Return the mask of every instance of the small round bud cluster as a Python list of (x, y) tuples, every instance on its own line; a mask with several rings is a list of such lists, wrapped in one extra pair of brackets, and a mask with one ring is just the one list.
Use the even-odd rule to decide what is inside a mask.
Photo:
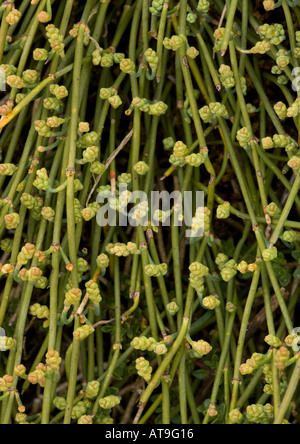
[(168, 106), (168, 105), (161, 101), (158, 102), (150, 104), (150, 105), (148, 113), (153, 116), (157, 116), (158, 117), (163, 115), (167, 112)]
[(3, 176), (11, 176), (16, 172), (17, 168), (14, 164), (6, 163), (2, 164), (0, 164), (0, 175)]
[(191, 231), (193, 236), (196, 237), (200, 237), (204, 234), (204, 235), (209, 236), (210, 234), (210, 210), (206, 207), (198, 207), (196, 211), (195, 217), (192, 218), (192, 222)]
[(148, 100), (144, 98), (143, 99), (139, 97), (135, 97), (132, 101), (130, 108), (124, 113), (128, 116), (131, 115), (134, 109), (138, 109), (143, 112), (147, 113), (154, 116), (159, 116), (163, 115), (167, 112), (168, 108), (168, 105), (161, 101), (156, 102), (152, 103)]
[(200, 295), (204, 292), (204, 276), (208, 275), (209, 271), (208, 267), (207, 267), (202, 264), (198, 262), (193, 262), (189, 267), (190, 274), (189, 279), (191, 286), (195, 289), (199, 296)]
[(197, 58), (199, 54), (199, 51), (193, 46), (188, 48), (186, 53), (189, 58), (193, 59), (193, 60)]
[(98, 395), (100, 387), (100, 383), (97, 381), (90, 381), (87, 385), (85, 391), (86, 397), (91, 400), (96, 398)]
[(198, 111), (202, 120), (206, 123), (213, 123), (217, 117), (221, 117), (228, 118), (229, 116), (228, 112), (225, 106), (219, 102), (213, 102), (203, 107)]
[(205, 163), (205, 159), (203, 155), (200, 153), (192, 153), (192, 154), (185, 157), (184, 159), (187, 164), (193, 167), (199, 167), (203, 164)]
[(230, 209), (231, 205), (230, 202), (224, 202), (223, 204), (218, 206), (217, 211), (217, 218), (220, 219), (227, 219), (230, 215)]
[(49, 319), (50, 313), (50, 311), (48, 307), (46, 306), (41, 306), (41, 305), (37, 303), (31, 306), (30, 305), (29, 311), (31, 315), (36, 317), (39, 319)]
[(300, 241), (300, 233), (296, 231), (292, 230), (289, 230), (284, 232), (281, 238), (286, 242), (290, 242), (289, 243)]
[(37, 365), (35, 370), (28, 375), (28, 381), (33, 385), (37, 385), (38, 383), (41, 387), (45, 387), (46, 381), (47, 367), (43, 364), (41, 363)]
[(62, 103), (59, 99), (53, 97), (49, 97), (49, 98), (44, 99), (43, 105), (45, 109), (56, 111), (59, 111), (61, 107)]
[(168, 151), (173, 149), (175, 144), (175, 142), (173, 138), (174, 137), (168, 137), (162, 140), (163, 144), (165, 150)]
[(286, 39), (285, 32), (283, 25), (275, 23), (271, 25), (267, 24), (261, 25), (258, 29), (260, 35), (265, 39), (270, 42), (271, 45), (279, 45)]
[(197, 18), (197, 14), (195, 13), (191, 10), (190, 10), (187, 15), (187, 19), (186, 17), (187, 22), (192, 24), (196, 22)]
[(102, 253), (97, 258), (97, 267), (101, 269), (102, 270), (106, 270), (108, 268), (109, 264), (109, 258), (106, 254)]
[(290, 61), (289, 53), (286, 50), (282, 49), (284, 50), (279, 50), (276, 55), (276, 62), (279, 69), (283, 70), (289, 65)]
[(5, 238), (1, 240), (0, 245), (1, 251), (2, 249), (5, 253), (9, 253), (11, 252), (13, 247), (13, 243), (12, 239), (6, 238)]
[(131, 341), (131, 345), (134, 349), (144, 351), (153, 351), (153, 347), (157, 345), (157, 341), (153, 338), (152, 337), (148, 338), (144, 336), (140, 336), (142, 337), (136, 337)]
[(250, 52), (254, 54), (264, 54), (270, 50), (271, 48), (271, 44), (269, 41), (265, 40), (264, 40), (256, 43), (255, 46), (250, 49)]
[(226, 262), (228, 262), (229, 258), (228, 256), (222, 253), (219, 253), (216, 258), (215, 261), (215, 262), (218, 266), (221, 271), (221, 269), (224, 265), (225, 267)]
[(145, 274), (150, 277), (157, 277), (166, 275), (167, 271), (167, 264), (163, 264), (165, 263), (157, 265), (151, 264), (145, 266)]
[(214, 38), (216, 39), (216, 43), (214, 47), (214, 51), (219, 52), (221, 49), (225, 33), (225, 28), (223, 27), (219, 27), (221, 28), (217, 28), (214, 32)]
[(92, 279), (85, 284), (86, 290), (87, 295), (88, 295), (91, 302), (98, 305), (102, 300), (101, 293), (100, 295), (100, 290), (97, 283), (95, 283)]
[(166, 37), (163, 42), (163, 44), (166, 49), (176, 51), (182, 47), (187, 41), (186, 37), (183, 35), (174, 35), (170, 38)]
[(266, 150), (268, 149), (272, 149), (274, 147), (274, 143), (271, 137), (266, 137), (261, 139), (262, 148)]
[(38, 132), (39, 136), (43, 136), (44, 137), (49, 138), (53, 136), (53, 132), (51, 130), (48, 126), (46, 121), (42, 120), (39, 120), (35, 121), (35, 130)]
[(82, 295), (82, 291), (78, 288), (73, 288), (69, 290), (65, 295), (64, 305), (68, 307), (72, 306), (70, 305), (75, 305), (79, 303), (81, 299)]
[(8, 337), (4, 336), (0, 336), (0, 351), (9, 351), (14, 350), (17, 342), (15, 339)]
[(294, 156), (289, 160), (288, 165), (288, 166), (294, 170), (296, 170), (296, 171), (300, 169), (300, 156)]
[(175, 301), (173, 301), (169, 303), (166, 308), (167, 308), (168, 311), (171, 316), (173, 316), (177, 314), (179, 310), (179, 307)]
[(273, 261), (273, 260), (277, 258), (278, 254), (277, 248), (274, 245), (273, 247), (263, 250), (262, 255), (264, 261), (267, 262)]
[(19, 76), (15, 75), (9, 75), (11, 76), (7, 76), (6, 81), (9, 87), (14, 88), (20, 89), (24, 88), (24, 83), (23, 79)]
[(50, 368), (52, 370), (56, 373), (58, 373), (62, 360), (62, 359), (57, 351), (53, 350), (49, 350), (46, 355), (46, 363)]
[(267, 207), (266, 209), (268, 213), (271, 217), (278, 216), (280, 213), (280, 211), (278, 207), (275, 202), (271, 202)]
[(109, 68), (113, 66), (115, 61), (114, 56), (110, 51), (106, 51), (102, 53), (101, 58), (101, 63), (100, 61), (101, 67), (105, 68)]
[(191, 341), (190, 344), (194, 352), (196, 352), (198, 358), (200, 358), (209, 354), (212, 350), (212, 348), (210, 344), (203, 340), (200, 340), (196, 341)]
[(150, 8), (149, 9), (150, 13), (154, 15), (159, 15), (163, 8), (164, 0), (152, 0), (152, 3)]
[(177, 167), (184, 167), (186, 164), (185, 158), (179, 158), (175, 156), (173, 155), (175, 154), (172, 154), (169, 159), (169, 162), (173, 165)]
[(140, 336), (142, 337), (135, 337), (131, 342), (131, 346), (137, 350), (146, 351), (151, 351), (158, 355), (163, 355), (167, 353), (167, 349), (166, 345), (162, 342), (158, 342), (153, 338), (152, 337), (148, 338), (144, 336)]
[(47, 126), (51, 128), (59, 128), (66, 120), (67, 119), (60, 118), (56, 116), (52, 116), (47, 119)]
[(36, 48), (33, 52), (33, 57), (35, 61), (46, 61), (48, 58), (48, 51), (46, 49), (42, 48)]
[(247, 110), (249, 114), (254, 114), (258, 112), (259, 112), (260, 109), (255, 107), (253, 104), (249, 103), (247, 103), (246, 106)]
[(257, 268), (257, 264), (255, 263), (249, 264), (245, 261), (243, 261), (238, 264), (237, 269), (241, 274), (245, 274), (249, 272), (254, 272)]
[(152, 71), (156, 71), (159, 61), (158, 57), (157, 52), (152, 49), (153, 48), (148, 48), (146, 52), (145, 50), (145, 58), (147, 63), (149, 63), (149, 65), (152, 70)]
[[(81, 23), (76, 23), (70, 31), (69, 33), (73, 38), (77, 38), (80, 28), (82, 25)], [(88, 26), (87, 25), (83, 25), (85, 26), (84, 35), (84, 45), (87, 47), (90, 41), (90, 30)]]
[(6, 21), (9, 25), (13, 25), (18, 23), (22, 15), (22, 13), (18, 10), (14, 8), (10, 11), (6, 17)]
[(19, 366), (15, 366), (14, 370), (14, 374), (18, 377), (23, 378), (21, 379), (26, 379), (26, 369), (24, 365), (17, 365)]
[(252, 135), (248, 128), (244, 127), (245, 128), (240, 129), (237, 134), (237, 137), (236, 137), (241, 147), (246, 148), (247, 148), (252, 138)]
[(231, 424), (238, 424), (243, 418), (243, 416), (239, 409), (235, 409), (231, 411), (230, 410), (229, 417)]
[(150, 170), (150, 167), (143, 161), (139, 161), (134, 165), (134, 169), (138, 174), (143, 176), (143, 175), (147, 174)]
[(60, 35), (60, 32), (58, 28), (57, 28), (52, 24), (51, 24), (46, 27), (46, 35), (53, 52), (60, 55), (63, 58), (65, 55), (64, 49), (64, 45), (63, 41), (64, 39), (63, 35)]
[(51, 15), (46, 11), (41, 11), (37, 16), (37, 17), (39, 21), (39, 22), (44, 24), (47, 23), (51, 21)]
[(102, 58), (102, 54), (103, 50), (97, 48), (92, 54), (92, 62), (94, 66), (99, 66), (101, 63)]
[(41, 216), (46, 220), (53, 223), (55, 219), (55, 211), (50, 207), (43, 207), (41, 211)]
[(221, 276), (223, 281), (228, 282), (232, 279), (234, 278), (237, 273), (237, 264), (233, 259), (228, 261), (223, 265), (219, 265), (220, 273), (221, 271)]
[(86, 339), (95, 331), (93, 327), (90, 325), (85, 325), (81, 327), (80, 327), (73, 332), (73, 335), (75, 339), (82, 341)]
[(266, 424), (271, 423), (271, 422), (273, 418), (273, 408), (269, 403), (264, 406), (260, 404), (253, 404), (248, 406), (247, 405), (246, 413), (246, 417), (249, 422), (256, 424)]
[(55, 397), (53, 401), (53, 403), (54, 407), (61, 411), (64, 411), (66, 407), (66, 399), (62, 397)]
[(31, 194), (25, 193), (23, 193), (21, 197), (21, 201), (22, 205), (24, 205), (28, 210), (32, 210), (34, 206), (35, 200), (35, 199)]
[(285, 338), (284, 343), (285, 341), (285, 343), (288, 347), (292, 347), (294, 343), (295, 343), (297, 339), (300, 341), (300, 336), (295, 333), (293, 333), (289, 335)]
[(77, 420), (75, 419), (79, 420), (87, 411), (87, 408), (84, 402), (85, 401), (80, 401), (72, 408), (72, 412), (71, 415), (72, 419)]
[(4, 275), (13, 274), (15, 270), (15, 267), (13, 265), (9, 264), (4, 264), (3, 267), (1, 263), (0, 266), (1, 264), (1, 273)]
[(80, 164), (93, 163), (95, 162), (98, 157), (99, 151), (99, 147), (95, 146), (91, 146), (84, 150), (82, 155), (83, 157), (79, 162)]
[(13, 107), (13, 102), (9, 100), (10, 101), (8, 101), (0, 107), (0, 116), (5, 116), (9, 114), (12, 111)]
[(89, 424), (93, 424), (93, 417), (89, 415), (82, 415), (78, 420), (77, 424), (84, 424), (88, 425)]
[(287, 117), (287, 109), (286, 105), (282, 102), (278, 102), (274, 105), (274, 109), (277, 115), (280, 119), (281, 120), (285, 120)]
[(101, 88), (100, 91), (100, 98), (103, 100), (109, 99), (117, 94), (117, 92), (115, 88)]
[(210, 1), (206, 0), (199, 0), (198, 3), (197, 7), (197, 11), (198, 11), (202, 14), (207, 14), (209, 12), (210, 6)]
[(78, 141), (78, 147), (83, 148), (91, 147), (97, 145), (98, 145), (99, 140), (99, 136), (97, 132), (93, 131), (90, 132), (86, 133), (85, 133), (80, 141)]
[(85, 221), (89, 221), (94, 218), (99, 210), (100, 206), (97, 202), (93, 202), (95, 203), (88, 204), (88, 207), (81, 210), (81, 213), (82, 217)]
[(106, 250), (109, 254), (114, 255), (118, 257), (126, 257), (130, 255), (131, 254), (140, 254), (140, 250), (138, 248), (136, 244), (130, 242), (126, 244), (122, 243), (118, 243), (114, 244), (111, 243), (107, 245)]
[(116, 94), (116, 95), (113, 96), (108, 99), (109, 102), (112, 107), (112, 108), (117, 109), (123, 104), (122, 100), (120, 96)]
[(4, 219), (5, 221), (5, 225), (7, 230), (16, 229), (18, 226), (20, 222), (20, 217), (18, 213), (11, 213), (6, 215), (5, 215)]
[(264, 355), (257, 353), (253, 353), (255, 354), (252, 354), (251, 358), (246, 361), (246, 363), (241, 365), (240, 368), (240, 373), (243, 375), (251, 374), (257, 369), (258, 369), (265, 357)]
[(279, 338), (272, 335), (267, 335), (264, 339), (267, 344), (271, 347), (277, 348), (281, 346), (282, 343), (280, 339)]
[(0, 392), (5, 392), (7, 391), (12, 387), (14, 379), (13, 377), (8, 375), (4, 375), (1, 379), (0, 377)]
[(39, 74), (36, 70), (32, 70), (31, 69), (23, 71), (22, 76), (22, 80), (27, 84), (34, 84), (38, 82), (39, 78)]
[(292, 104), (291, 106), (287, 108), (287, 117), (297, 117), (300, 113), (300, 98), (297, 98)]
[(17, 68), (13, 65), (5, 64), (1, 64), (0, 67), (3, 72), (4, 72), (6, 77), (13, 75), (15, 75), (17, 72)]
[(142, 377), (146, 382), (150, 382), (151, 378), (152, 371), (152, 367), (150, 365), (149, 361), (148, 361), (143, 357), (139, 357), (141, 358), (136, 359), (136, 368), (138, 375)]
[(173, 152), (174, 156), (178, 158), (182, 158), (186, 156), (188, 153), (188, 149), (186, 145), (181, 141), (177, 141), (179, 142), (176, 142), (173, 148)]
[(210, 295), (206, 297), (202, 300), (202, 306), (209, 310), (214, 310), (218, 307), (220, 306), (220, 302), (219, 298), (214, 295)]
[(37, 189), (41, 191), (43, 190), (44, 191), (48, 190), (50, 186), (47, 170), (45, 168), (41, 168), (43, 169), (37, 170), (36, 175), (37, 176), (33, 184)]
[(23, 193), (21, 197), (21, 201), (22, 205), (24, 205), (27, 209), (32, 210), (34, 207), (35, 202), (35, 198), (29, 194), (27, 193)]
[(101, 417), (97, 419), (97, 424), (110, 425), (114, 424), (114, 419), (109, 416), (101, 416)]
[(31, 424), (27, 422), (27, 415), (23, 413), (17, 413), (15, 416), (15, 422), (18, 424), (24, 425)]
[(102, 398), (99, 400), (99, 404), (101, 408), (106, 409), (111, 409), (120, 404), (120, 398), (116, 396), (112, 395), (111, 395), (104, 398)]
[(275, 354), (274, 359), (278, 368), (281, 370), (284, 370), (286, 361), (288, 361), (290, 358), (290, 351), (287, 347), (281, 346), (281, 347), (277, 349)]
[(275, 1), (273, 0), (264, 0), (263, 3), (264, 9), (267, 11), (271, 11), (275, 9)]
[(135, 74), (136, 70), (136, 66), (134, 62), (130, 59), (128, 58), (124, 58), (120, 63), (120, 67), (121, 71), (127, 74), (131, 74), (129, 75)]
[(90, 169), (91, 173), (98, 175), (102, 175), (104, 172), (106, 168), (104, 164), (98, 161), (94, 161), (96, 162), (92, 162)]
[(60, 100), (64, 98), (68, 97), (68, 91), (66, 87), (62, 85), (53, 84), (51, 85), (50, 86), (50, 91), (56, 98), (56, 99)]
[(234, 77), (233, 72), (230, 67), (230, 66), (223, 64), (222, 64), (219, 69), (220, 79), (222, 84), (224, 88), (229, 89), (235, 87), (235, 81)]

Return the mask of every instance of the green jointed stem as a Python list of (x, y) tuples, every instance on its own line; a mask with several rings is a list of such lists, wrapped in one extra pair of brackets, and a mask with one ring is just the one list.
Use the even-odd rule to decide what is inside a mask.
[[(74, 288), (78, 288), (77, 266), (77, 257), (75, 225), (74, 202), (74, 179), (76, 152), (77, 130), (79, 110), (80, 76), (82, 67), (83, 49), (83, 41), (85, 26), (80, 24), (78, 33), (73, 74), (72, 99), (72, 116), (70, 124), (70, 133), (68, 141), (69, 147), (69, 155), (67, 171), (67, 195), (66, 202), (67, 214), (68, 236), (69, 255), (73, 268), (71, 275), (72, 284)], [(71, 420), (72, 408), (75, 392), (79, 353), (79, 340), (74, 338), (73, 346), (71, 368), (67, 398), (66, 400), (67, 404), (64, 420), (64, 424), (68, 424)], [(80, 324), (79, 319), (76, 319), (74, 329), (78, 328)]]

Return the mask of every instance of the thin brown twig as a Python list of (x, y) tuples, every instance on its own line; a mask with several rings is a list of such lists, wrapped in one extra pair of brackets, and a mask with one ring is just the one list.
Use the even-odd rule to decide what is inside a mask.
[(133, 135), (133, 128), (123, 140), (119, 146), (112, 154), (107, 160), (105, 164), (105, 169), (101, 175), (99, 175), (89, 195), (86, 204), (87, 207), (91, 198), (101, 179), (104, 173), (106, 172), (110, 165), (117, 156), (121, 151), (127, 144), (129, 142)]

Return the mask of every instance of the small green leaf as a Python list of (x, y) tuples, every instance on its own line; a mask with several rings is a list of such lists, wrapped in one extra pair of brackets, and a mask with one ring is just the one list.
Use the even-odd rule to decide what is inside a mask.
[(300, 267), (298, 267), (294, 272), (293, 274), (293, 278), (299, 280), (300, 280)]
[(209, 375), (209, 371), (204, 369), (200, 369), (195, 371), (194, 370), (193, 375), (194, 377), (199, 380), (203, 380), (207, 379), (207, 378)]

